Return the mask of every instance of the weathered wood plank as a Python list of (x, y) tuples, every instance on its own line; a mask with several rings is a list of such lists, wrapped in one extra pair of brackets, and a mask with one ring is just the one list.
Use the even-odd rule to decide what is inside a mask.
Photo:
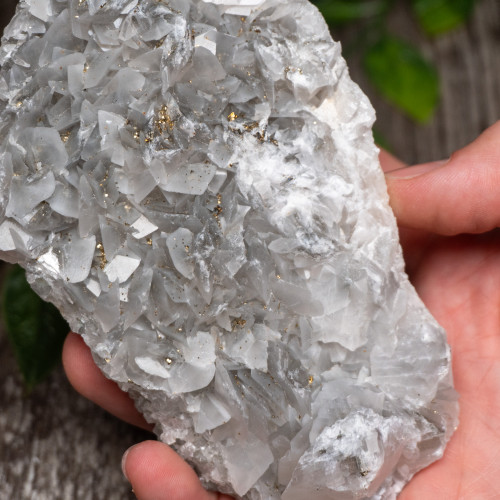
[(46, 382), (42, 384), (28, 397), (23, 395), (23, 390), (10, 347), (7, 343), (4, 334), (0, 336), (0, 500), (77, 500), (120, 500), (134, 497), (121, 472), (120, 466), (121, 456), (127, 447), (150, 436), (119, 421), (76, 394), (67, 381), (61, 369), (57, 370)]
[[(134, 498), (120, 471), (121, 453), (133, 443), (146, 438), (148, 434), (121, 423), (83, 399), (72, 390), (60, 369), (28, 397), (24, 397), (20, 379), (4, 335), (0, 333), (0, 500), (114, 500)], [(353, 66), (350, 72), (370, 96), (378, 112), (378, 128), (391, 143), (396, 154), (410, 163), (443, 158), (472, 140), (489, 125), (500, 118), (500, 2), (496, 0), (483, 0), (478, 6), (474, 16), (467, 27), (447, 36), (430, 41), (419, 34), (406, 12), (398, 10), (391, 19), (391, 27), (420, 45), (440, 69), (442, 93), (442, 100), (437, 114), (429, 125), (419, 127), (398, 113), (371, 90), (359, 67)], [(15, 0), (3, 0), (0, 20), (9, 19)]]

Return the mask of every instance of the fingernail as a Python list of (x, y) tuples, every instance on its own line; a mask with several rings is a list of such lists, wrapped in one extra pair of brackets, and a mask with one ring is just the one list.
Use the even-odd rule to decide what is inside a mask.
[(128, 476), (127, 476), (125, 467), (126, 461), (128, 455), (131, 450), (135, 445), (126, 450), (122, 457), (121, 464), (121, 466), (123, 474), (128, 481), (130, 482)]
[(406, 179), (411, 179), (425, 174), (435, 170), (443, 166), (449, 162), (449, 159), (447, 159), (414, 166), (400, 168), (392, 171), (386, 172), (385, 176), (389, 178)]

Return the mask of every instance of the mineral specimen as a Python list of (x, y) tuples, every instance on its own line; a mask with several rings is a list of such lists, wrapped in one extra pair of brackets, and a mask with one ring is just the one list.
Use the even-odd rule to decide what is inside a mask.
[(0, 56), (0, 247), (2, 259), (23, 264), (35, 291), (58, 306), (75, 330), (83, 335), (102, 371), (129, 392), (163, 441), (170, 444), (196, 468), (205, 486), (252, 499), (392, 499), (418, 470), (440, 457), (457, 421), (457, 405), (450, 374), (450, 353), (443, 332), (420, 302), (405, 275), (397, 235), (371, 133), (374, 114), (368, 101), (350, 80), (344, 61), (317, 9), (304, 0), (23, 0), (3, 37)]

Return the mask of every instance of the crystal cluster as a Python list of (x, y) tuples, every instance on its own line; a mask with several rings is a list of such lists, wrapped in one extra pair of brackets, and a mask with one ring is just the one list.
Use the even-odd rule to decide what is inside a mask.
[(371, 134), (374, 113), (367, 99), (350, 79), (343, 59), (317, 9), (304, 0), (21, 0), (15, 17), (5, 31), (0, 51), (0, 256), (25, 267), (35, 291), (58, 306), (74, 330), (82, 334), (103, 372), (130, 393), (164, 442), (169, 443), (194, 466), (205, 486), (251, 500), (392, 499), (418, 470), (440, 457), (457, 421), (457, 405), (450, 374), (450, 354), (444, 333), (421, 304), (405, 275), (395, 222), (391, 213)]

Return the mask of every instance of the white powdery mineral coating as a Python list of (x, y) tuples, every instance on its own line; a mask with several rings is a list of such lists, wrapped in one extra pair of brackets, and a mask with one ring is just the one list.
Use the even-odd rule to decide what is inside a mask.
[(372, 138), (373, 110), (356, 85), (350, 81), (344, 60), (316, 8), (304, 0), (21, 0), (16, 16), (4, 33), (0, 54), (0, 257), (23, 265), (35, 290), (60, 308), (74, 330), (82, 334), (103, 371), (132, 394), (160, 437), (194, 465), (205, 485), (250, 500), (393, 499), (416, 472), (440, 457), (457, 421), (457, 404), (450, 373), (450, 354), (444, 334), (420, 302), (405, 275), (396, 230)]

